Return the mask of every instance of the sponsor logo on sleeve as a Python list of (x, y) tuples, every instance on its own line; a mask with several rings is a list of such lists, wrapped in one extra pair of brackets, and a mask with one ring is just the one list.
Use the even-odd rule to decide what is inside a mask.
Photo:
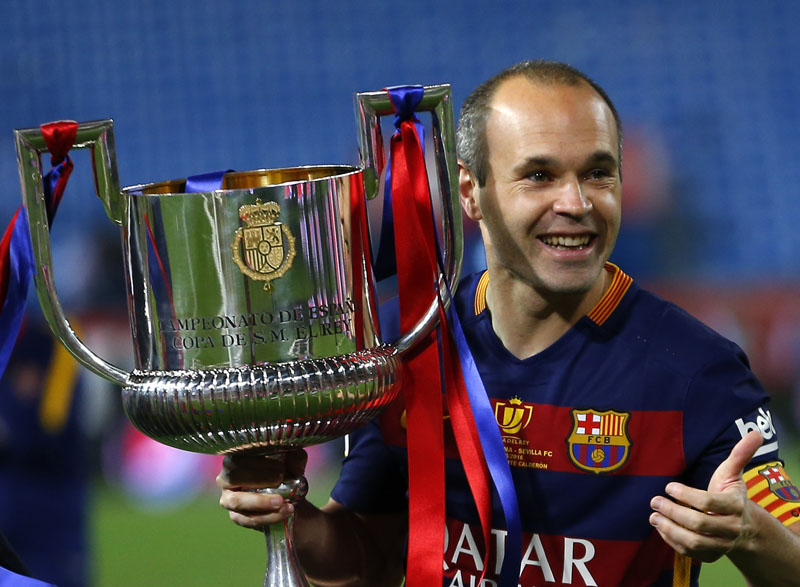
[(754, 457), (769, 453), (778, 449), (778, 442), (776, 436), (776, 431), (770, 411), (760, 407), (754, 419), (745, 421), (742, 417), (734, 421), (743, 439), (750, 431), (759, 431), (764, 439), (764, 443), (756, 452)]

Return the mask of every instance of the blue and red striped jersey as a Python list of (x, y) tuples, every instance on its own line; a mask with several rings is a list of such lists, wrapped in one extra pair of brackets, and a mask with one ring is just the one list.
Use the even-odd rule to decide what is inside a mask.
[[(699, 566), (674, 553), (649, 524), (650, 500), (674, 480), (705, 489), (715, 469), (749, 430), (758, 428), (766, 440), (745, 473), (751, 495), (787, 525), (800, 517), (800, 496), (779, 461), (777, 436), (767, 404), (769, 398), (752, 372), (742, 350), (676, 306), (642, 289), (618, 267), (606, 265), (615, 278), (599, 303), (554, 344), (530, 358), (518, 359), (508, 351), (494, 333), (485, 301), (488, 273), (465, 277), (456, 296), (456, 307), (473, 356), (494, 409), (518, 494), (523, 533), (523, 554), (519, 585), (697, 585)], [(347, 507), (364, 513), (400, 511), (407, 507), (407, 470), (402, 396), (378, 420), (351, 435), (350, 448), (332, 497)], [(482, 572), (485, 547), (478, 517), (445, 415), (446, 459), (446, 511), (445, 586), (474, 586)], [(497, 580), (503, 557), (504, 528), (493, 528), (485, 587)], [(494, 520), (504, 519), (495, 500)]]

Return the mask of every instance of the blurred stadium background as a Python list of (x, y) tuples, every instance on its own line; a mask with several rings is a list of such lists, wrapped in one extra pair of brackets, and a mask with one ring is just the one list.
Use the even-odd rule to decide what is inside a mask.
[[(446, 2), (411, 0), (401, 3), (305, 0), (153, 1), (85, 0), (79, 3), (7, 0), (0, 24), (0, 224), (5, 225), (20, 202), (12, 130), (59, 119), (114, 118), (120, 176), (123, 186), (174, 178), (225, 168), (244, 169), (358, 161), (352, 93), (406, 83), (451, 83), (457, 109), (470, 89), (499, 69), (525, 58), (563, 59), (591, 74), (614, 98), (625, 124), (624, 224), (614, 260), (639, 281), (678, 302), (745, 348), (758, 375), (771, 393), (791, 473), (800, 478), (796, 446), (800, 402), (800, 164), (800, 76), (798, 72), (800, 3), (777, 0), (675, 0), (671, 1), (519, 0)], [(43, 579), (56, 548), (78, 569), (83, 552), (87, 586), (261, 584), (264, 546), (257, 534), (234, 528), (217, 504), (213, 482), (220, 460), (168, 450), (142, 440), (125, 424), (114, 388), (83, 372), (60, 371), (77, 386), (50, 401), (49, 421), (40, 409), (48, 388), (42, 372), (58, 368), (46, 340), (35, 338), (39, 322), (31, 293), (28, 331), (32, 338), (4, 379), (0, 399), (1, 527), (26, 526), (17, 539), (26, 552), (44, 549)], [(88, 156), (77, 153), (76, 168), (53, 231), (57, 283), (62, 301), (92, 345), (122, 366), (131, 366), (118, 233), (92, 194)], [(336, 472), (340, 443), (314, 449), (311, 476), (313, 499), (323, 503)], [(736, 585), (725, 562), (704, 571), (703, 585)], [(483, 263), (474, 228), (467, 228), (472, 240), (464, 263), (468, 271)], [(47, 530), (30, 532), (40, 522)]]

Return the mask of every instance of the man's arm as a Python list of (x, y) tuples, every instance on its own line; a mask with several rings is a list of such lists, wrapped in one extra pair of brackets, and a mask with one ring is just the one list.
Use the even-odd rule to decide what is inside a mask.
[(407, 513), (365, 515), (354, 512), (332, 500), (320, 509), (306, 501), (300, 501), (294, 509), (278, 496), (254, 492), (255, 489), (278, 486), (285, 477), (295, 477), (304, 473), (306, 456), (303, 450), (287, 453), (285, 461), (253, 455), (230, 455), (225, 458), (217, 483), (221, 491), (220, 505), (228, 510), (232, 521), (241, 526), (259, 530), (270, 524), (281, 522), (294, 511), (294, 543), (300, 562), (310, 581), (321, 587), (334, 586), (362, 586), (395, 587), (401, 584), (404, 573), (404, 556), (407, 521)]
[(747, 498), (746, 485), (742, 477), (743, 470), (763, 441), (760, 432), (751, 432), (735, 445), (729, 456), (716, 470), (705, 492), (679, 483), (670, 483), (665, 490), (675, 501), (659, 496), (652, 499), (651, 505), (655, 511), (649, 519), (665, 541), (678, 552), (704, 562), (711, 562), (726, 554), (752, 585), (797, 585), (800, 575), (800, 523), (787, 528), (760, 506)]

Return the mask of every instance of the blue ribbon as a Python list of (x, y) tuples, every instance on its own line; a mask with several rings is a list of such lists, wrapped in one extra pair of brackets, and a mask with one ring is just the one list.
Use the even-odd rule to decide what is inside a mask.
[[(503, 514), (507, 532), (505, 550), (498, 587), (517, 587), (519, 578), (519, 568), (522, 555), (521, 525), (516, 491), (504, 446), (492, 407), (460, 323), (451, 290), (447, 284), (450, 303), (448, 312), (454, 340), (457, 347), (466, 389), (484, 455)], [(399, 130), (401, 123), (407, 120), (413, 120), (419, 136), (420, 144), (424, 146), (424, 128), (419, 122), (414, 113), (422, 98), (424, 90), (423, 86), (400, 86), (387, 89), (396, 111), (395, 126)], [(394, 249), (393, 222), (391, 214), (391, 165), (387, 165), (382, 230), (379, 248), (379, 259), (381, 254), (388, 255), (389, 247), (383, 244), (388, 230), (391, 244), (392, 263), (394, 263)], [(445, 274), (438, 233), (434, 231), (440, 273)]]
[[(16, 214), (9, 244), (9, 271), (6, 298), (0, 313), (0, 376), (4, 373), (15, 344), (23, 318), (30, 279), (34, 271), (34, 259), (32, 245), (28, 227), (26, 210), (21, 206)], [(55, 193), (58, 182), (72, 163), (66, 156), (62, 161), (53, 167), (43, 178), (44, 199), (49, 225), (52, 225), (60, 200)]]
[(0, 314), (0, 376), (4, 373), (15, 344), (23, 318), (29, 283), (34, 267), (32, 246), (28, 230), (26, 212), (22, 207), (18, 210), (9, 246), (9, 272), (6, 299)]
[[(46, 205), (48, 224), (51, 228), (53, 223), (60, 200), (55, 197), (56, 187), (64, 174), (71, 172), (72, 163), (69, 157), (65, 156), (63, 160), (56, 165), (47, 173), (43, 179), (44, 200)], [(66, 171), (68, 166), (71, 171)]]
[[(386, 168), (381, 233), (378, 250), (373, 266), (375, 278), (379, 281), (396, 274), (396, 263), (391, 184), (391, 162), (390, 157)], [(415, 112), (424, 94), (424, 87), (419, 85), (410, 85), (406, 86), (397, 86), (385, 88), (388, 93), (396, 113), (394, 118), (395, 136), (399, 135), (401, 124), (406, 121), (413, 121), (417, 130), (421, 146), (424, 153), (424, 127), (417, 118)]]
[(192, 176), (186, 179), (185, 193), (202, 193), (215, 191), (221, 189), (223, 179), (226, 173), (233, 170), (218, 171)]
[[(457, 347), (462, 374), (484, 456), (500, 503), (506, 525), (507, 532), (504, 555), (498, 587), (514, 587), (518, 586), (520, 561), (522, 557), (521, 524), (517, 496), (505, 448), (489, 398), (465, 336), (455, 306), (450, 284), (446, 282), (447, 290), (450, 302), (447, 314), (450, 323), (452, 335)], [(438, 234), (435, 230), (437, 257), (440, 273), (445, 274)]]
[(464, 379), (484, 455), (502, 508), (507, 530), (504, 557), (498, 587), (514, 587), (518, 585), (520, 565), (522, 555), (521, 534), (521, 526), (517, 496), (504, 446), (491, 404), (461, 326), (451, 295), (451, 302), (449, 310), (453, 335), (457, 346)]
[(55, 587), (54, 585), (15, 573), (5, 568), (0, 567), (0, 587)]

